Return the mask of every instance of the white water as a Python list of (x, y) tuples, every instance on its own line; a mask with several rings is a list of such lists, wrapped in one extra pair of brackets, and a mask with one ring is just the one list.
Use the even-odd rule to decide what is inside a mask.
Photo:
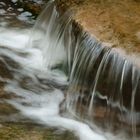
[[(65, 111), (63, 108), (67, 90), (66, 91), (66, 87), (69, 83), (67, 81), (68, 77), (61, 71), (57, 69), (50, 69), (57, 64), (61, 64), (60, 62), (68, 61), (69, 72), (71, 71), (72, 75), (69, 76), (76, 81), (71, 83), (74, 84), (78, 81), (79, 77), (82, 77), (82, 72), (75, 78), (75, 74), (73, 70), (78, 69), (80, 70), (81, 67), (91, 67), (94, 59), (94, 63), (99, 56), (103, 49), (104, 48), (100, 48), (91, 46), (91, 41), (88, 42), (88, 47), (92, 47), (90, 51), (92, 50), (93, 56), (89, 62), (91, 64), (87, 65), (90, 56), (87, 56), (88, 51), (86, 47), (79, 42), (83, 48), (79, 48), (84, 53), (82, 59), (80, 56), (81, 53), (76, 46), (77, 52), (77, 56), (74, 52), (74, 55), (71, 47), (73, 38), (72, 39), (71, 21), (68, 15), (64, 15), (64, 19), (58, 16), (58, 14), (54, 6), (50, 4), (50, 8), (49, 5), (40, 16), (37, 21), (32, 31), (29, 29), (10, 29), (0, 28), (0, 59), (5, 65), (5, 66), (14, 77), (11, 79), (4, 79), (2, 75), (0, 75), (0, 80), (5, 81), (5, 91), (10, 94), (13, 93), (21, 98), (13, 98), (5, 101), (12, 105), (19, 110), (25, 116), (29, 118), (38, 123), (51, 127), (55, 127), (59, 129), (65, 129), (71, 131), (82, 140), (112, 140), (121, 139), (119, 140), (127, 139), (126, 136), (122, 135), (124, 137), (117, 136), (113, 136), (102, 131), (92, 124), (94, 129), (92, 129), (86, 124), (77, 120), (71, 116), (68, 117), (64, 116), (60, 113), (62, 110)], [(90, 103), (89, 112), (91, 112), (97, 83), (95, 83), (95, 87), (93, 93)], [(102, 70), (102, 64), (109, 57), (105, 58), (100, 65), (98, 73), (95, 78), (98, 83), (99, 75)], [(13, 63), (6, 60), (4, 56), (9, 58), (20, 66), (20, 67), (13, 66), (9, 63)], [(132, 123), (134, 124), (135, 117), (133, 117), (134, 107), (132, 107), (131, 110)], [(78, 57), (78, 59), (74, 59), (74, 64), (72, 69), (71, 67), (71, 61), (74, 57)], [(81, 59), (86, 61), (82, 66), (82, 61), (77, 61)], [(87, 68), (84, 73), (88, 74), (89, 69)], [(65, 47), (68, 47), (68, 53), (66, 54)], [(124, 72), (122, 72), (122, 80), (124, 76)], [(120, 89), (121, 91), (123, 83), (121, 83)], [(68, 60), (64, 60), (67, 59), (65, 55), (68, 55)], [(134, 98), (131, 103), (134, 104)], [(79, 66), (76, 67), (77, 62)], [(66, 110), (65, 114), (68, 112)], [(133, 129), (135, 132), (135, 127)], [(86, 39), (83, 41), (87, 41)], [(68, 44), (65, 46), (64, 44)], [(80, 71), (76, 71), (76, 73)]]
[[(80, 139), (81, 140), (92, 140), (96, 139), (101, 140), (106, 140), (105, 136), (101, 136), (104, 134), (99, 134), (95, 132), (87, 125), (81, 122), (77, 121), (73, 119), (66, 118), (61, 116), (59, 113), (60, 107), (59, 109), (60, 104), (64, 99), (64, 93), (60, 90), (55, 88), (51, 91), (44, 90), (43, 88), (37, 88), (36, 85), (37, 83), (40, 87), (41, 86), (37, 79), (36, 80), (36, 76), (41, 77), (45, 79), (54, 79), (55, 77), (55, 82), (56, 82), (62, 85), (62, 84), (66, 82), (66, 80), (65, 76), (60, 73), (57, 73), (57, 76), (52, 74), (51, 72), (51, 74), (44, 69), (43, 63), (42, 54), (40, 50), (39, 49), (31, 48), (27, 48), (26, 46), (28, 42), (29, 36), (29, 30), (11, 30), (1, 29), (0, 36), (0, 46), (5, 46), (5, 48), (9, 48), (13, 50), (11, 51), (10, 50), (5, 49), (5, 50), (0, 48), (0, 56), (3, 55), (10, 57), (13, 60), (19, 64), (24, 67), (21, 69), (17, 69), (18, 72), (17, 72), (13, 74), (14, 78), (15, 79), (9, 80), (7, 80), (7, 84), (5, 87), (5, 91), (9, 93), (13, 93), (23, 98), (17, 98), (9, 100), (6, 101), (11, 104), (16, 108), (20, 110), (22, 114), (33, 120), (38, 123), (45, 124), (46, 126), (50, 126), (59, 128), (63, 128), (74, 132)], [(26, 84), (31, 88), (29, 89), (25, 89), (19, 84), (22, 77), (23, 77), (26, 76), (30, 77), (33, 82), (34, 83), (28, 83)], [(22, 56), (15, 54), (13, 51), (19, 51), (17, 52), (28, 53), (28, 57)], [(30, 87), (30, 84), (34, 85)], [(10, 68), (12, 69), (17, 70), (14, 68)], [(34, 91), (33, 89), (35, 89), (35, 93)], [(41, 85), (44, 86), (45, 88), (45, 85)], [(26, 103), (27, 105), (24, 104)]]

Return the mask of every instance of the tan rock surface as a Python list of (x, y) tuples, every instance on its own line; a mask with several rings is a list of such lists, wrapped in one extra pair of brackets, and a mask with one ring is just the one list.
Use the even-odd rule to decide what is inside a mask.
[(89, 32), (103, 42), (107, 42), (112, 44), (113, 47), (125, 48), (125, 50), (129, 53), (136, 52), (134, 53), (139, 53), (140, 51), (140, 1), (138, 0), (84, 0), (67, 0), (67, 3), (66, 0), (58, 0), (61, 7), (67, 6), (75, 10), (76, 10), (76, 12), (75, 19), (83, 26), (85, 30)]

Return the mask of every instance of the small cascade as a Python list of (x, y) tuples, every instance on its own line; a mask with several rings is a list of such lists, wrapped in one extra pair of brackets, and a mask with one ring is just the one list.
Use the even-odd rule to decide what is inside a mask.
[(72, 26), (71, 16), (71, 12), (69, 11), (63, 15), (62, 16), (57, 12), (56, 7), (54, 2), (49, 2), (44, 10), (40, 15), (38, 18), (37, 22), (35, 24), (31, 33), (31, 37), (30, 39), (27, 47), (31, 47), (32, 48), (36, 47), (40, 49), (42, 51), (44, 60), (44, 64), (45, 68), (49, 69), (53, 69), (53, 66), (58, 67), (64, 68), (64, 65), (63, 66), (61, 65), (68, 62), (69, 61), (64, 58), (67, 58), (67, 54), (70, 57), (68, 53), (66, 54), (64, 46), (64, 42), (67, 41), (67, 46), (71, 46), (71, 38), (69, 38), (73, 36), (70, 35)]
[(54, 2), (50, 2), (42, 13), (39, 17), (36, 23), (32, 32), (32, 36), (30, 40), (29, 46), (39, 48), (42, 52), (44, 59), (44, 63), (45, 67), (52, 70), (58, 69), (66, 74), (68, 78), (69, 84), (66, 102), (67, 110), (76, 116), (88, 121), (91, 124), (90, 122), (97, 122), (110, 129), (117, 130), (122, 129), (126, 126), (127, 131), (131, 131), (128, 129), (131, 128), (132, 135), (136, 135), (136, 129), (140, 124), (140, 105), (138, 101), (140, 97), (139, 91), (140, 83), (140, 72), (137, 67), (124, 56), (120, 54), (115, 49), (102, 45), (104, 44), (92, 37), (80, 27), (77, 23), (72, 20), (71, 14), (70, 10), (63, 15), (59, 14), (55, 5)]
[(136, 136), (136, 129), (140, 124), (140, 106), (138, 100), (140, 97), (139, 89), (140, 85), (140, 72), (138, 67), (134, 66), (132, 62), (130, 61), (124, 56), (120, 54), (114, 49), (103, 45), (102, 43), (91, 37), (86, 33), (82, 33), (82, 36), (77, 40), (76, 47), (74, 54), (74, 56), (70, 78), (70, 82), (69, 89), (67, 97), (67, 107), (72, 113), (81, 117), (85, 120), (86, 119), (90, 122), (97, 122), (106, 127), (113, 130), (120, 129), (124, 130), (126, 126), (131, 128), (132, 135)]
[[(124, 140), (128, 139), (127, 136), (131, 135), (135, 139), (140, 137), (139, 133), (140, 129), (140, 105), (139, 101), (140, 97), (140, 72), (139, 67), (135, 65), (125, 56), (117, 52), (117, 49), (106, 46), (95, 38), (83, 30), (81, 26), (72, 19), (73, 12), (69, 11), (63, 14), (58, 11), (57, 7), (53, 1), (49, 1), (49, 2), (44, 10), (38, 18), (31, 32), (22, 30), (7, 30), (3, 33), (0, 33), (0, 64), (5, 68), (5, 72), (10, 74), (10, 76), (5, 78), (0, 75), (0, 80), (5, 85), (4, 89), (8, 94), (15, 95), (10, 98), (3, 101), (10, 104), (20, 111), (23, 115), (40, 124), (61, 129), (65, 129), (71, 131), (82, 140), (115, 140), (120, 138), (106, 135), (106, 131), (115, 134), (125, 133)], [(21, 44), (17, 44), (18, 40)]]

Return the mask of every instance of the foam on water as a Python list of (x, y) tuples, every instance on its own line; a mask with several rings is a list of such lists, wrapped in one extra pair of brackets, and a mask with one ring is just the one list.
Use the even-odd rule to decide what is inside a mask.
[[(22, 100), (16, 99), (8, 102), (13, 105), (18, 109), (20, 110), (23, 115), (27, 116), (31, 119), (33, 119), (37, 121), (39, 123), (44, 124), (48, 126), (54, 127), (67, 129), (74, 132), (77, 136), (79, 136), (81, 140), (86, 140), (84, 139), (92, 140), (96, 139), (100, 140), (104, 140), (106, 139), (102, 136), (101, 136), (90, 129), (88, 125), (82, 123), (75, 120), (70, 119), (62, 117), (59, 114), (59, 106), (62, 101), (63, 101), (64, 97), (63, 93), (59, 90), (55, 89), (55, 90), (51, 92), (47, 92), (38, 94), (25, 90), (22, 89), (17, 86), (7, 85), (6, 87), (6, 91), (13, 92), (17, 94), (19, 96), (24, 97)], [(28, 104), (32, 104), (32, 106), (26, 106), (22, 105), (23, 102)]]
[[(33, 120), (37, 123), (38, 123), (51, 127), (55, 127), (59, 129), (65, 129), (71, 131), (82, 140), (119, 140), (117, 139), (124, 140), (122, 139), (127, 140), (124, 136), (120, 138), (120, 136), (114, 136), (108, 133), (103, 132), (97, 128), (96, 131), (92, 130), (88, 125), (82, 122), (78, 121), (74, 119), (64, 117), (60, 115), (60, 104), (65, 100), (65, 96), (63, 92), (59, 89), (54, 88), (53, 90), (48, 90), (45, 84), (40, 83), (37, 78), (38, 77), (45, 79), (51, 79), (57, 83), (62, 85), (66, 83), (67, 79), (65, 75), (59, 72), (54, 72), (54, 73), (47, 71), (43, 67), (40, 67), (40, 63), (44, 60), (39, 58), (43, 55), (40, 51), (40, 49), (31, 48), (27, 48), (27, 44), (29, 36), (29, 30), (9, 30), (3, 29), (3, 32), (0, 33), (0, 44), (6, 48), (9, 48), (13, 51), (9, 52), (8, 50), (3, 51), (5, 52), (0, 51), (0, 56), (4, 54), (12, 59), (23, 67), (22, 69), (18, 70), (18, 73), (13, 73), (14, 79), (10, 80), (10, 79), (6, 81), (7, 83), (5, 86), (5, 91), (10, 94), (13, 93), (19, 97), (21, 98), (10, 99), (5, 101), (12, 105), (19, 110), (20, 110), (21, 114)], [(32, 80), (31, 81), (27, 82), (27, 88), (21, 87), (20, 83), (24, 77), (28, 77)], [(16, 50), (19, 52), (25, 52), (32, 56), (33, 57), (26, 57), (20, 56), (12, 52)], [(21, 45), (18, 43), (19, 45), (16, 44), (21, 41)], [(13, 55), (8, 55), (11, 53)], [(0, 80), (3, 80), (2, 77)], [(30, 66), (29, 64), (30, 61)]]
[(6, 31), (6, 29), (1, 27), (0, 30), (0, 45), (3, 46), (15, 48), (20, 48), (20, 49), (24, 48), (27, 43), (29, 39), (29, 31), (27, 30), (17, 30), (19, 29), (11, 30), (13, 29), (9, 30), (7, 29)]
[[(135, 78), (139, 82), (139, 73), (133, 69), (132, 64), (124, 59), (120, 59), (120, 56), (108, 48), (106, 48), (99, 42), (95, 39), (90, 37), (87, 33), (78, 31), (78, 27), (73, 24), (69, 12), (65, 14), (61, 17), (57, 11), (54, 3), (50, 3), (39, 17), (32, 31), (29, 29), (10, 29), (0, 28), (0, 60), (4, 66), (12, 75), (12, 79), (5, 79), (0, 76), (0, 80), (5, 81), (5, 91), (10, 94), (15, 94), (14, 98), (5, 101), (17, 108), (23, 115), (38, 123), (51, 127), (55, 127), (59, 129), (66, 129), (73, 132), (82, 140), (113, 140), (118, 139), (123, 140), (118, 136), (113, 136), (100, 130), (99, 128), (94, 125), (93, 121), (91, 121), (92, 125), (88, 125), (78, 118), (75, 118), (67, 112), (67, 110), (71, 110), (83, 115), (88, 112), (88, 116), (94, 114), (94, 109), (95, 95), (107, 100), (107, 96), (97, 92), (97, 88), (100, 80), (105, 73), (105, 71), (109, 71), (108, 80), (109, 84), (114, 81), (113, 86), (108, 92), (111, 94), (107, 105), (108, 119), (113, 120), (111, 114), (110, 107), (119, 108), (121, 112), (128, 113), (126, 107), (123, 106), (122, 97), (123, 83), (131, 69), (133, 71), (132, 80), (132, 90), (134, 95), (131, 101), (131, 109), (128, 111), (131, 112), (130, 118), (130, 122), (133, 126), (132, 130), (134, 133), (136, 128), (135, 110), (134, 104), (136, 92), (138, 85), (134, 85)], [(87, 112), (81, 110), (82, 103), (83, 105), (88, 108)], [(73, 29), (77, 29), (75, 34)], [(66, 91), (68, 96), (66, 101)], [(123, 139), (128, 139), (125, 135)], [(118, 96), (114, 99), (114, 95)], [(87, 88), (88, 94), (85, 89), (85, 88)], [(113, 94), (110, 93), (111, 89)], [(29, 18), (31, 15), (27, 15)], [(69, 117), (66, 117), (68, 113)], [(113, 123), (108, 121), (107, 123)], [(61, 113), (62, 110), (64, 114)], [(131, 78), (131, 76), (127, 78)]]
[[(31, 59), (25, 57), (19, 56), (12, 52), (13, 51), (5, 50), (0, 52), (0, 55), (5, 55), (9, 57), (15, 61), (22, 66), (23, 66), (23, 69), (19, 70), (21, 73), (16, 73), (12, 75), (14, 75), (14, 79), (12, 80), (8, 80), (5, 89), (6, 92), (13, 93), (23, 98), (18, 98), (10, 100), (7, 100), (8, 103), (13, 105), (15, 107), (20, 110), (22, 114), (34, 120), (39, 123), (44, 124), (51, 127), (63, 128), (74, 132), (81, 140), (86, 140), (84, 139), (91, 140), (97, 139), (100, 140), (105, 140), (106, 138), (97, 133), (92, 130), (91, 130), (89, 126), (81, 122), (71, 119), (63, 117), (60, 116), (59, 111), (61, 102), (64, 100), (64, 93), (58, 89), (55, 89), (52, 91), (43, 90), (42, 92), (33, 92), (32, 89), (27, 90), (27, 89), (22, 88), (19, 83), (18, 83), (22, 76), (20, 75), (24, 73), (26, 77), (28, 75), (36, 84), (38, 81), (33, 75), (33, 71), (36, 74), (37, 67), (40, 72), (40, 73), (44, 74), (44, 78), (46, 77), (46, 79), (51, 77), (55, 78), (55, 76), (46, 76), (47, 73), (48, 72), (42, 71), (42, 68), (39, 63), (41, 63), (42, 59), (40, 59), (41, 55), (38, 50), (32, 49), (33, 48), (27, 49), (26, 44), (28, 41), (28, 30), (26, 30), (22, 32), (18, 30), (9, 30), (3, 29), (3, 32), (0, 33), (0, 42), (1, 46), (5, 46), (5, 48), (10, 48), (10, 49), (15, 51), (16, 50), (19, 52), (23, 52), (23, 51), (31, 55), (32, 55)], [(58, 74), (58, 80), (61, 76), (61, 82), (66, 80), (64, 76)], [(19, 42), (21, 43), (16, 43)], [(30, 68), (32, 69), (27, 69)], [(39, 72), (38, 73), (39, 76)]]

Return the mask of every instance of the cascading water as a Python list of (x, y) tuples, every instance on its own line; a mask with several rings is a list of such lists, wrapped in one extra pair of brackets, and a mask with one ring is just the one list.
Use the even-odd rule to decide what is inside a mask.
[[(10, 78), (0, 77), (0, 79), (5, 85), (5, 91), (9, 94), (13, 94), (17, 96), (5, 101), (12, 105), (19, 110), (20, 110), (23, 115), (28, 117), (36, 122), (49, 126), (54, 127), (67, 129), (74, 132), (81, 140), (92, 140), (99, 139), (97, 140), (128, 139), (126, 135), (122, 139), (118, 136), (112, 136), (96, 127), (95, 123), (107, 130), (112, 129), (114, 133), (118, 130), (120, 134), (122, 131), (132, 132), (134, 139), (139, 139), (138, 133), (140, 122), (140, 111), (139, 98), (140, 100), (139, 87), (140, 73), (136, 67), (124, 57), (115, 52), (116, 50), (105, 46), (87, 33), (82, 30), (79, 25), (72, 20), (70, 10), (63, 15), (60, 15), (56, 8), (54, 2), (49, 2), (46, 8), (40, 15), (30, 34), (28, 30), (11, 30), (1, 29), (0, 38), (0, 45), (5, 47), (0, 47), (0, 61), (11, 76)], [(17, 40), (21, 40), (19, 44), (16, 44)]]

